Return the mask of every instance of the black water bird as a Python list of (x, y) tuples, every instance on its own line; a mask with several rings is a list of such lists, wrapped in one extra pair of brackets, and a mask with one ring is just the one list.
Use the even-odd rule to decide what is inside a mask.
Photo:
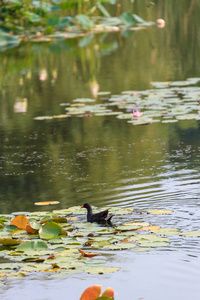
[(103, 223), (107, 222), (110, 223), (111, 221), (111, 217), (112, 219), (113, 215), (108, 216), (108, 209), (105, 210), (97, 213), (93, 213), (92, 210), (92, 208), (90, 204), (86, 203), (80, 208), (86, 208), (87, 210), (87, 222), (92, 222)]

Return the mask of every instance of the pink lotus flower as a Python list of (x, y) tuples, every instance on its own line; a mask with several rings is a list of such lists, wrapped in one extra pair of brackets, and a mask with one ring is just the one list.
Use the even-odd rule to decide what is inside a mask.
[(137, 118), (140, 118), (143, 114), (143, 112), (141, 112), (138, 110), (134, 111), (133, 112), (133, 116)]
[(48, 76), (47, 70), (46, 69), (42, 69), (41, 71), (40, 69), (39, 76), (39, 80), (42, 81), (46, 81), (46, 80)]

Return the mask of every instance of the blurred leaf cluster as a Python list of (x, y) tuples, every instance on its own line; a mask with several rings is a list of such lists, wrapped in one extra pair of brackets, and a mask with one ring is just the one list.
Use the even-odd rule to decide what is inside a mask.
[(54, 29), (61, 29), (68, 26), (79, 25), (81, 29), (88, 30), (94, 26), (94, 22), (90, 18), (90, 16), (94, 16), (100, 13), (106, 17), (111, 17), (103, 3), (115, 4), (115, 0), (95, 0), (91, 1), (83, 0), (45, 0), (41, 1), (37, 0), (30, 1), (24, 0), (4, 0), (0, 2), (0, 29), (7, 32), (11, 32), (14, 34), (25, 34), (37, 32), (41, 32), (48, 34), (54, 32)]

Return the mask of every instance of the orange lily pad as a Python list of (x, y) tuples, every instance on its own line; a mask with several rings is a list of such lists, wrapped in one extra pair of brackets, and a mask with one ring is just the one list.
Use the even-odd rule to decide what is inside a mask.
[(26, 229), (26, 226), (28, 222), (28, 218), (27, 220), (26, 216), (22, 215), (20, 215), (16, 216), (11, 222), (10, 225), (14, 225), (19, 229)]
[(156, 230), (160, 229), (160, 227), (158, 226), (147, 226), (141, 229), (143, 230), (153, 232)]
[(99, 297), (101, 292), (102, 286), (103, 285), (93, 285), (89, 287), (83, 292), (83, 294), (81, 296), (80, 300), (94, 300)]
[(31, 227), (30, 223), (31, 222), (27, 223), (26, 228), (25, 228), (27, 232), (27, 233), (31, 234), (35, 234), (39, 231), (38, 230)]
[(34, 204), (39, 206), (43, 206), (44, 204), (44, 206), (47, 205), (53, 205), (61, 203), (58, 201), (44, 201), (42, 202), (35, 202)]
[(80, 249), (77, 250), (85, 257), (91, 257), (89, 258), (96, 256), (100, 255), (99, 254), (99, 253), (85, 252)]
[(170, 210), (161, 209), (159, 210), (153, 210), (147, 211), (147, 214), (156, 214), (160, 215), (165, 214), (170, 214), (174, 211)]
[(114, 297), (115, 291), (110, 287), (108, 287), (103, 293), (101, 296), (102, 297), (111, 297), (109, 298), (114, 299)]

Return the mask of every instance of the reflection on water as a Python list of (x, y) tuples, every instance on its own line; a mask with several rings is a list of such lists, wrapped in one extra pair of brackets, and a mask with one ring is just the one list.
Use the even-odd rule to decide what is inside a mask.
[[(200, 155), (199, 121), (181, 121), (171, 124), (153, 124), (149, 126), (133, 126), (125, 121), (110, 117), (72, 118), (37, 121), (32, 118), (41, 115), (57, 115), (63, 113), (62, 103), (71, 103), (74, 98), (95, 98), (97, 104), (102, 102), (96, 91), (109, 91), (114, 95), (126, 90), (142, 90), (150, 88), (150, 81), (183, 80), (187, 77), (199, 77), (199, 38), (196, 34), (199, 30), (199, 13), (200, 7), (198, 1), (167, 1), (158, 1), (151, 11), (144, 6), (144, 1), (135, 1), (136, 13), (147, 20), (155, 20), (161, 17), (166, 20), (166, 27), (161, 30), (155, 26), (139, 32), (116, 34), (98, 34), (87, 40), (71, 40), (48, 44), (27, 44), (1, 54), (0, 81), (0, 193), (1, 213), (9, 213), (13, 211), (35, 211), (34, 202), (52, 200), (61, 201), (57, 208), (64, 208), (89, 202), (97, 206), (122, 206), (135, 208), (134, 220), (149, 221), (153, 224), (163, 227), (175, 227), (183, 231), (192, 230), (199, 230), (200, 212), (200, 177), (199, 173)], [(156, 251), (152, 254), (143, 254), (127, 252), (109, 258), (122, 267), (119, 273), (105, 276), (89, 275), (83, 281), (81, 275), (56, 281), (43, 280), (39, 283), (36, 278), (31, 282), (39, 287), (38, 299), (54, 299), (57, 286), (61, 296), (66, 293), (63, 286), (77, 299), (88, 285), (99, 282), (116, 289), (121, 300), (126, 289), (128, 299), (180, 299), (198, 298), (199, 289), (196, 282), (199, 277), (199, 240), (195, 238), (182, 238), (175, 236), (169, 247)], [(146, 215), (148, 209), (172, 209), (174, 214), (161, 216)], [(19, 291), (17, 282), (12, 288), (8, 283), (4, 291), (3, 299), (11, 299), (12, 295)], [(19, 284), (26, 295), (29, 278)], [(128, 292), (135, 281), (135, 291)], [(169, 293), (170, 285), (177, 293)], [(73, 285), (79, 286), (76, 292), (72, 290)], [(36, 207), (42, 210), (47, 208)]]

